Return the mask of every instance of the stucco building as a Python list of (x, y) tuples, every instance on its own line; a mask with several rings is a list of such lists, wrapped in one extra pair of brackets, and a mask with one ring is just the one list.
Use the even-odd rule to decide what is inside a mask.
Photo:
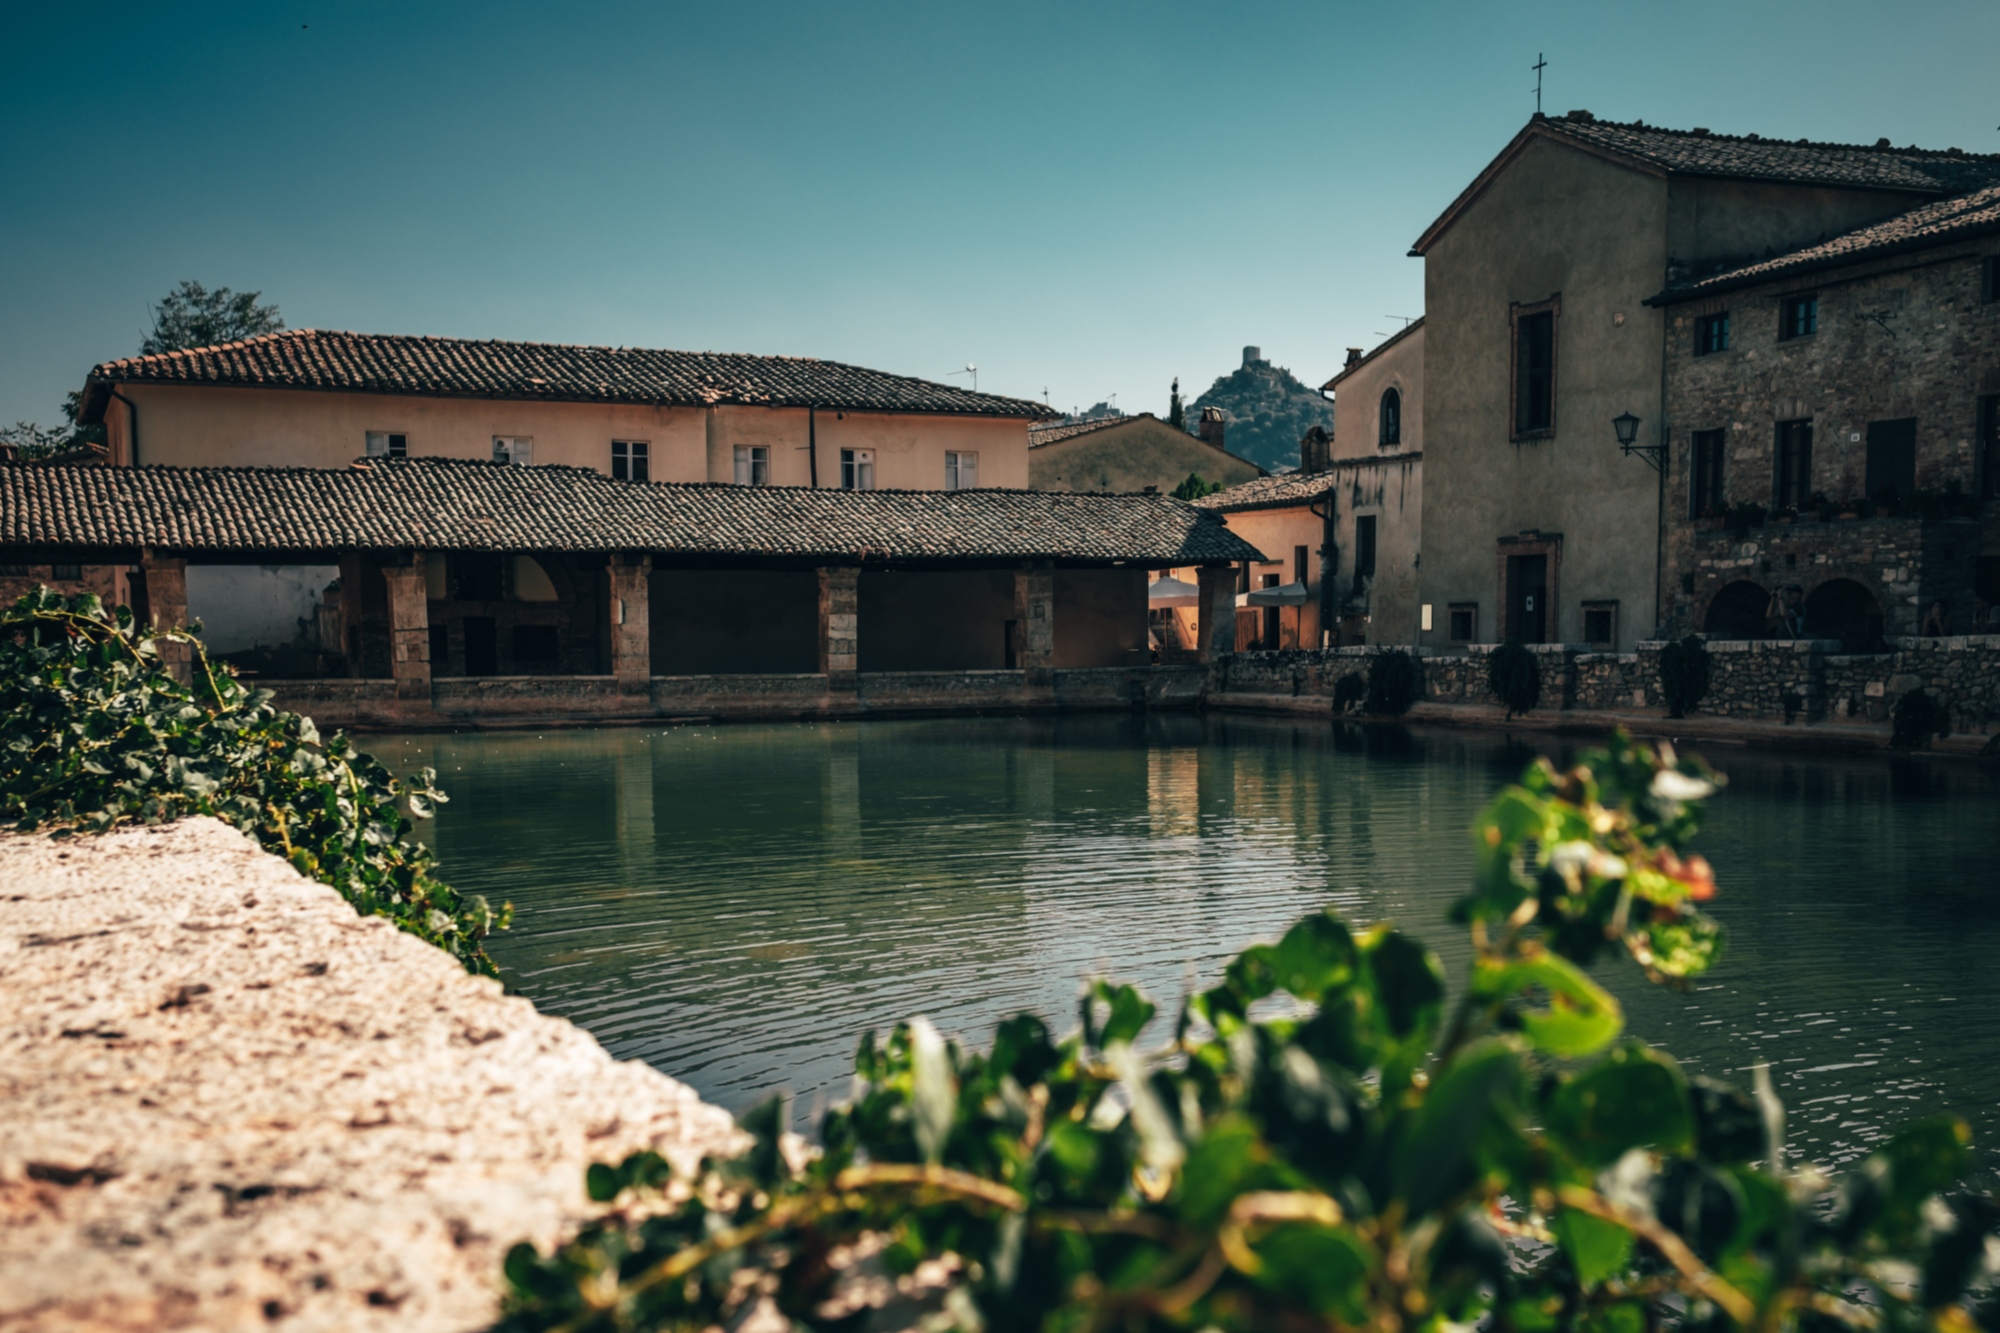
[(1427, 530), (1420, 577), (1421, 601), (1434, 607), (1433, 628), (1418, 639), (1430, 647), (1514, 638), (1630, 649), (1660, 626), (1664, 479), (1642, 456), (1621, 453), (1612, 422), (1636, 417), (1641, 447), (1670, 443), (1664, 389), (1668, 328), (1665, 310), (1645, 303), (1675, 277), (1784, 252), (2000, 181), (2000, 159), (1957, 152), (1790, 142), (1597, 121), (1585, 111), (1559, 118), (1535, 117), (1419, 238), (1412, 253), (1425, 259), (1426, 321), (1422, 418)]
[(1321, 388), (1335, 397), (1339, 424), (1330, 441), (1328, 468), (1338, 483), (1330, 490), (1333, 554), (1328, 561), (1330, 626), (1336, 627), (1338, 644), (1417, 644), (1424, 629), (1419, 584), (1423, 539), (1425, 320), (1418, 319), (1366, 354), (1351, 348), (1347, 365)]
[(1225, 426), (1218, 411), (1213, 422), (1204, 422), (1204, 435), (1194, 436), (1148, 413), (1074, 423), (1054, 423), (1029, 427), (1029, 486), (1037, 490), (1112, 493), (1173, 492), (1193, 476), (1226, 487), (1266, 475), (1260, 466), (1228, 452), (1223, 444)]
[(1686, 275), (1651, 301), (1666, 316), (1666, 614), (1671, 628), (1731, 638), (1808, 637), (1873, 648), (1885, 636), (1993, 631), (1992, 605), (2000, 602), (2000, 185), (1913, 210), (1781, 256)]

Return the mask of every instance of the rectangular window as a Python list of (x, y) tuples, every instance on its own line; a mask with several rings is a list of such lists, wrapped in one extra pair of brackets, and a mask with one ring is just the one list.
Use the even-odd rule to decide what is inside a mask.
[(1448, 627), (1449, 639), (1456, 643), (1471, 643), (1477, 641), (1478, 603), (1453, 603), (1448, 605)]
[(56, 564), (51, 566), (51, 578), (58, 581), (69, 580), (78, 580), (82, 578), (82, 568), (80, 564)]
[(1376, 517), (1371, 514), (1356, 517), (1355, 542), (1355, 576), (1357, 580), (1373, 577), (1376, 569)]
[(1307, 582), (1308, 547), (1304, 545), (1298, 545), (1294, 547), (1293, 577), (1294, 581), (1303, 584)]
[(875, 455), (873, 449), (841, 449), (841, 489), (867, 491), (875, 489)]
[(0, 576), (9, 577), (28, 577), (31, 572), (31, 566), (24, 564), (0, 564)]
[(1786, 298), (1781, 302), (1781, 320), (1779, 334), (1781, 341), (1812, 335), (1817, 331), (1817, 295), (1806, 295)]
[(1513, 349), (1515, 382), (1514, 387), (1514, 437), (1521, 438), (1552, 433), (1554, 417), (1555, 351), (1555, 308), (1551, 305), (1530, 310), (1516, 310)]
[(736, 484), (744, 486), (768, 486), (770, 482), (770, 456), (768, 446), (734, 446), (734, 476)]
[(1700, 356), (1726, 351), (1730, 345), (1730, 324), (1728, 312), (1700, 316), (1696, 323), (1695, 355)]
[(1812, 493), (1812, 421), (1808, 420), (1777, 422), (1774, 455), (1774, 508), (1803, 507)]
[(1696, 519), (1719, 517), (1726, 506), (1724, 479), (1725, 430), (1693, 431), (1690, 463), (1689, 498), (1689, 518)]
[(1915, 491), (1917, 436), (1917, 418), (1870, 422), (1867, 427), (1864, 484), (1864, 495), (1875, 502), (1890, 505), (1911, 499)]
[(945, 489), (954, 491), (978, 488), (978, 453), (973, 451), (947, 451), (945, 455)]
[(367, 457), (378, 457), (402, 458), (407, 456), (407, 435), (403, 433), (374, 431), (366, 431), (365, 436)]
[(1978, 464), (1981, 474), (1981, 493), (1985, 499), (2000, 499), (2000, 395), (1989, 395), (1980, 400), (1980, 438), (1982, 446), (1978, 452)]
[(526, 465), (532, 464), (532, 437), (512, 437), (494, 436), (493, 441), (493, 462)]
[(615, 441), (611, 441), (611, 474), (614, 479), (641, 482), (649, 481), (649, 443), (645, 441)]
[(1583, 633), (1584, 643), (1595, 646), (1614, 646), (1617, 638), (1617, 600), (1605, 601), (1585, 601), (1582, 605)]
[(2000, 257), (1988, 257), (1982, 263), (1982, 300), (1986, 303), (2000, 302)]

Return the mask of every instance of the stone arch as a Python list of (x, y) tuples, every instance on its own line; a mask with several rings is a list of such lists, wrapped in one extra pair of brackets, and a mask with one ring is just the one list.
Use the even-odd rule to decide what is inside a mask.
[(1765, 634), (1770, 595), (1761, 585), (1749, 580), (1739, 580), (1723, 586), (1710, 598), (1703, 624), (1703, 632), (1713, 638), (1734, 640), (1763, 638)]
[(1817, 585), (1807, 596), (1804, 604), (1806, 632), (1810, 638), (1839, 639), (1845, 652), (1871, 652), (1882, 641), (1883, 615), (1879, 600), (1864, 584), (1852, 578), (1836, 577)]

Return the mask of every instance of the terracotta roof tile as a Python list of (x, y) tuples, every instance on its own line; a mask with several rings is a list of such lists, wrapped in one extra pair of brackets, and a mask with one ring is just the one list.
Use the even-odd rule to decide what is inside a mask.
[(1306, 504), (1335, 487), (1341, 479), (1335, 471), (1315, 473), (1292, 472), (1255, 479), (1200, 498), (1193, 503), (1198, 507), (1224, 513), (1255, 509), (1289, 507)]
[(197, 384), (439, 396), (700, 406), (735, 404), (1046, 419), (1056, 413), (1041, 403), (973, 392), (968, 389), (811, 358), (371, 334), (306, 329), (274, 333), (234, 343), (102, 363), (92, 370), (85, 392), (87, 420), (100, 417), (110, 384), (124, 382)]
[(1539, 123), (1555, 135), (1645, 161), (1673, 174), (1774, 181), (1794, 184), (1893, 189), (1933, 194), (1955, 194), (2000, 181), (2000, 156), (1891, 146), (1884, 139), (1874, 146), (1717, 134), (1702, 130), (1676, 130), (1646, 125), (1551, 117)]
[(377, 460), (348, 469), (43, 467), (0, 463), (0, 547), (158, 549), (190, 555), (410, 549), (533, 551), (651, 551), (675, 555), (776, 557), (911, 562), (984, 559), (1171, 565), (1259, 558), (1255, 548), (1230, 532), (1220, 517), (1165, 496), (1122, 496), (984, 489), (950, 492), (873, 491), (618, 482), (588, 469), (433, 459)]
[(1647, 303), (1662, 305), (1696, 299), (1710, 294), (1884, 254), (1942, 244), (2000, 230), (2000, 184), (1967, 195), (1927, 204), (1886, 220), (1780, 256), (1726, 269), (1668, 289)]

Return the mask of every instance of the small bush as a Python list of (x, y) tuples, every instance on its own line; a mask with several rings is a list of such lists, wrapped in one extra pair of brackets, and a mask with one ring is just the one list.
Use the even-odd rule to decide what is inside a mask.
[[(453, 954), (470, 971), (491, 976), (497, 971), (480, 943), (490, 930), (505, 927), (512, 909), (493, 910), (482, 897), (460, 895), (436, 877), (432, 851), (411, 839), (409, 814), (422, 819), (444, 798), (427, 768), (405, 786), (341, 734), (323, 741), (311, 719), (274, 708), (269, 690), (252, 691), (206, 656), (199, 641), (184, 630), (158, 632), (138, 624), (128, 608), (105, 609), (93, 594), (69, 599), (42, 587), (0, 613), (0, 817), (23, 831), (98, 831), (127, 823), (156, 823), (191, 815), (212, 815), (244, 831), (306, 875), (334, 888), (364, 915), (377, 915)], [(186, 644), (193, 656), (193, 686), (173, 679), (159, 650), (164, 643)]]
[(1393, 717), (1404, 715), (1423, 696), (1424, 680), (1421, 665), (1413, 655), (1403, 650), (1392, 650), (1376, 656), (1368, 671), (1365, 710), (1369, 714)]
[(1360, 672), (1350, 672), (1340, 677), (1336, 682), (1332, 698), (1333, 707), (1336, 712), (1348, 711), (1363, 700), (1367, 687), (1364, 678)]
[(1506, 707), (1508, 719), (1531, 711), (1540, 701), (1541, 683), (1539, 664), (1534, 654), (1521, 642), (1510, 639), (1494, 650), (1489, 659), (1488, 682), (1490, 691)]
[(1920, 687), (1906, 693), (1897, 700), (1892, 710), (1892, 745), (1898, 748), (1915, 749), (1927, 745), (1931, 739), (1949, 734), (1948, 714), (1943, 705)]
[(1660, 686), (1672, 718), (1682, 718), (1705, 697), (1710, 687), (1712, 662), (1703, 642), (1698, 636), (1690, 635), (1678, 641), (1669, 643), (1662, 653), (1660, 664)]

